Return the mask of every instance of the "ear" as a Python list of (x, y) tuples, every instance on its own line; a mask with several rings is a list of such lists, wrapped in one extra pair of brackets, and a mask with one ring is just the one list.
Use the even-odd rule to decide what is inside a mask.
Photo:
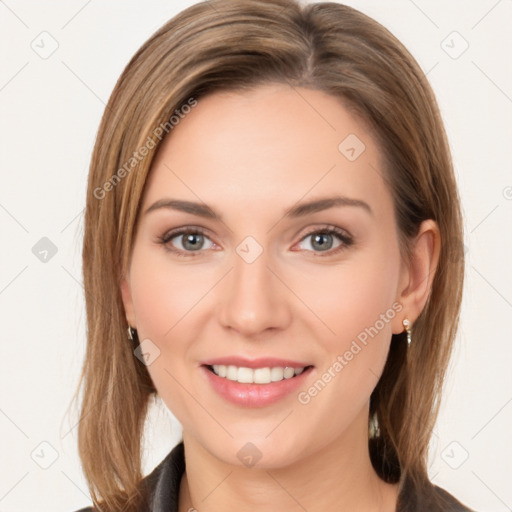
[(129, 277), (124, 275), (121, 279), (120, 286), (121, 294), (127, 320), (127, 321), (131, 327), (136, 328), (136, 320), (129, 278)]
[(403, 261), (398, 290), (397, 301), (401, 303), (403, 307), (401, 315), (396, 317), (393, 326), (393, 334), (398, 334), (404, 331), (402, 322), (406, 317), (413, 325), (424, 308), (429, 296), (439, 259), (441, 241), (439, 227), (433, 219), (422, 221), (418, 234), (413, 241), (409, 261)]

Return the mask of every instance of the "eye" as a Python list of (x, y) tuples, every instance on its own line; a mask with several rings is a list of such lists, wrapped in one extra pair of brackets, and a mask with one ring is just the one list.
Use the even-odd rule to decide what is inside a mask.
[[(309, 239), (312, 239), (309, 243), (313, 253), (327, 253), (326, 255), (331, 255), (336, 254), (351, 246), (354, 243), (352, 238), (346, 231), (333, 227), (325, 227), (327, 228), (317, 229), (309, 233), (302, 238), (301, 243)], [(338, 244), (333, 250), (331, 250), (335, 242), (337, 238)], [(313, 254), (316, 256), (318, 255), (323, 256), (323, 254)]]
[[(171, 252), (180, 257), (193, 257), (201, 255), (204, 251), (201, 249), (212, 249), (217, 246), (206, 236), (204, 229), (197, 227), (188, 227), (169, 232), (158, 238), (158, 242), (165, 246), (166, 250)], [(302, 238), (300, 243), (304, 243), (306, 240), (311, 239), (308, 245), (312, 248), (305, 248), (315, 256), (324, 256), (334, 255), (350, 247), (353, 243), (353, 238), (344, 230), (332, 226), (311, 231)]]
[(208, 249), (215, 245), (205, 234), (201, 228), (186, 228), (167, 233), (163, 236), (159, 238), (159, 242), (164, 245), (166, 249), (174, 253), (178, 256), (196, 256), (199, 254), (193, 254), (202, 252), (201, 250), (205, 248), (205, 241), (208, 240), (210, 243), (210, 247), (206, 247)]

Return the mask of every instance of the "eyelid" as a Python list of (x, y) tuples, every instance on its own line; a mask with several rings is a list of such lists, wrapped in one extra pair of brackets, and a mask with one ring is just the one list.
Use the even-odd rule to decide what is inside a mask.
[(197, 226), (191, 225), (189, 226), (184, 226), (166, 231), (160, 238), (165, 239), (170, 239), (176, 236), (181, 235), (187, 233), (195, 233), (200, 234), (206, 236), (207, 230), (204, 228)]
[(353, 239), (352, 235), (345, 229), (332, 225), (326, 224), (325, 225), (315, 226), (310, 229), (302, 236), (301, 241), (306, 237), (316, 233), (326, 233), (324, 232), (334, 233), (344, 237), (348, 239)]

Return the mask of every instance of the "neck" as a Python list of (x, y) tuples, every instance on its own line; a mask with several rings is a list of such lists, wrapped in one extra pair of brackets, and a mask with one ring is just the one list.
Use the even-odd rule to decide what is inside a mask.
[[(399, 485), (386, 483), (380, 479), (372, 467), (368, 451), (367, 428), (361, 429), (361, 422), (356, 422), (350, 431), (311, 455), (285, 467), (275, 468), (242, 467), (226, 464), (211, 454), (191, 436), (184, 434), (186, 470), (181, 482), (179, 506), (180, 512), (194, 511), (211, 512), (222, 510), (232, 510), (258, 512), (268, 511), (270, 503), (273, 510), (285, 510), (293, 512), (324, 512), (334, 510), (338, 512), (395, 512)], [(363, 425), (366, 426), (366, 416), (362, 415)]]

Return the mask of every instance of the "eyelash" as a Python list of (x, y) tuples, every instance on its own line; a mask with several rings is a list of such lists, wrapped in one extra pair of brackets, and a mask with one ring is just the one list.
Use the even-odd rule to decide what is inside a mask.
[[(333, 250), (325, 251), (325, 254), (321, 254), (321, 251), (306, 251), (313, 253), (314, 257), (323, 257), (332, 256), (337, 254), (353, 245), (353, 238), (345, 231), (332, 226), (328, 226), (324, 228), (317, 228), (307, 233), (301, 238), (300, 243), (308, 237), (315, 234), (320, 234), (335, 235), (342, 244)], [(181, 228), (175, 231), (169, 232), (158, 238), (158, 243), (164, 245), (167, 250), (179, 257), (195, 257), (200, 256), (203, 251), (199, 249), (197, 252), (189, 251), (183, 251), (172, 247), (168, 244), (172, 239), (184, 234), (197, 234), (206, 236), (206, 231), (198, 227), (189, 227), (185, 228)]]

